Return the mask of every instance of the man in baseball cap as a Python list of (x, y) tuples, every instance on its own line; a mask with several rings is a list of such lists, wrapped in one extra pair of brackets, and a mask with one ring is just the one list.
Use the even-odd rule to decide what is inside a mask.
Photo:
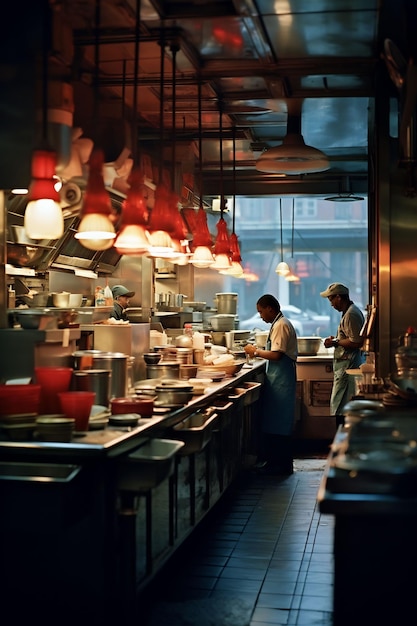
[(336, 337), (332, 336), (325, 338), (324, 343), (325, 348), (334, 347), (333, 369), (334, 373), (334, 378), (330, 403), (331, 413), (336, 416), (336, 425), (338, 426), (344, 423), (344, 406), (351, 399), (355, 392), (355, 379), (346, 372), (350, 369), (358, 369), (364, 361), (364, 356), (361, 350), (363, 339), (361, 332), (364, 322), (364, 317), (361, 310), (350, 300), (348, 287), (340, 283), (331, 283), (320, 295), (328, 299), (332, 307), (342, 315), (338, 328)]
[(349, 295), (349, 289), (344, 285), (340, 283), (333, 283), (328, 286), (326, 290), (322, 292), (320, 292), (320, 295), (325, 298), (335, 295)]
[(114, 300), (113, 305), (113, 309), (109, 316), (111, 318), (118, 320), (129, 321), (128, 316), (126, 310), (129, 305), (129, 299), (135, 295), (135, 291), (129, 291), (125, 286), (121, 285), (116, 285), (111, 288)]

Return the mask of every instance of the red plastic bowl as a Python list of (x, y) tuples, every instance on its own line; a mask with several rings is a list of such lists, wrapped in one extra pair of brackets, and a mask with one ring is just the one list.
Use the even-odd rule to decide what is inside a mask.
[(20, 414), (39, 413), (40, 403), (41, 386), (37, 384), (16, 384), (4, 385), (0, 385), (0, 415), (9, 415)]
[(113, 415), (129, 413), (136, 413), (145, 418), (147, 417), (151, 417), (153, 413), (154, 403), (154, 397), (146, 396), (138, 396), (134, 397), (125, 397), (113, 398), (110, 403), (111, 405), (111, 411)]

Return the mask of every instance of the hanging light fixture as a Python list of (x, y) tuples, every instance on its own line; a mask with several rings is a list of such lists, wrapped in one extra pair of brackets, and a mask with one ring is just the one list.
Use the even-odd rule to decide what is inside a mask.
[[(148, 252), (150, 247), (149, 234), (147, 228), (148, 211), (143, 193), (143, 174), (137, 165), (132, 171), (129, 180), (130, 188), (122, 205), (121, 220), (119, 232), (113, 245), (121, 255), (140, 256)], [(140, 0), (137, 0), (136, 9), (134, 69), (133, 114), (132, 126), (133, 162), (138, 164), (139, 160), (138, 156), (137, 115), (138, 97), (137, 99), (138, 85), (140, 21)]]
[(351, 190), (350, 185), (350, 179), (348, 175), (342, 179), (340, 186), (340, 190), (338, 195), (327, 197), (325, 199), (326, 201), (337, 202), (348, 202), (363, 201), (364, 199), (363, 197), (354, 195)]
[(223, 167), (223, 125), (222, 121), (223, 117), (223, 107), (222, 102), (219, 102), (219, 124), (220, 146), (219, 150), (220, 166), (220, 187), (221, 185), (220, 210), (221, 216), (216, 225), (217, 231), (217, 235), (214, 246), (214, 255), (215, 261), (211, 268), (219, 271), (229, 269), (231, 266), (231, 256), (229, 236), (227, 230), (227, 225), (223, 216), (225, 205)]
[(48, 146), (48, 71), (50, 28), (50, 10), (49, 3), (44, 0), (44, 7), (42, 55), (42, 147), (33, 151), (31, 167), (32, 179), (29, 189), (29, 201), (25, 211), (24, 226), (27, 237), (36, 240), (47, 239), (54, 240), (58, 239), (63, 235), (64, 227), (64, 222), (59, 193), (56, 189), (56, 172), (57, 158), (56, 153)]
[[(292, 202), (292, 222), (291, 245), (291, 258), (294, 262), (294, 233), (295, 211), (295, 200), (293, 197)], [(292, 271), (290, 270), (288, 274), (285, 277), (286, 280), (290, 282), (300, 282), (300, 278)]]
[(190, 259), (190, 263), (199, 268), (207, 268), (214, 264), (214, 258), (211, 250), (213, 245), (212, 239), (208, 228), (206, 211), (205, 213), (203, 206), (203, 179), (202, 170), (203, 164), (202, 141), (202, 104), (201, 79), (199, 79), (198, 86), (198, 121), (199, 143), (199, 208), (196, 217), (196, 224), (191, 245), (192, 251), (192, 255)]
[[(81, 219), (77, 232), (75, 236), (85, 248), (96, 250), (106, 250), (112, 246), (116, 235), (114, 226), (115, 218), (112, 209), (110, 197), (105, 188), (103, 175), (104, 157), (103, 150), (95, 149), (92, 153), (89, 160), (89, 176), (80, 215)], [(94, 102), (93, 121), (97, 125), (99, 117), (99, 37), (100, 15), (100, 0), (96, 0), (95, 25), (95, 49)]]
[(224, 270), (220, 270), (220, 274), (230, 275), (236, 277), (240, 277), (243, 273), (242, 260), (237, 236), (235, 232), (235, 214), (236, 192), (236, 136), (235, 138), (236, 130), (233, 124), (233, 181), (232, 214), (232, 233), (230, 236), (231, 264), (231, 268)]
[(281, 256), (281, 261), (277, 266), (275, 270), (276, 273), (282, 276), (286, 276), (290, 271), (288, 264), (283, 260), (283, 231), (282, 226), (283, 222), (282, 217), (282, 200), (280, 197), (280, 234)]
[(85, 247), (92, 250), (106, 250), (112, 246), (116, 235), (112, 218), (112, 209), (110, 197), (105, 188), (103, 175), (104, 156), (102, 150), (94, 150), (89, 159), (89, 175), (85, 192), (81, 214), (81, 221), (74, 236)]
[(155, 258), (169, 258), (174, 256), (173, 243), (170, 234), (172, 228), (171, 215), (168, 202), (169, 203), (168, 191), (162, 181), (163, 175), (164, 122), (164, 84), (165, 38), (164, 32), (162, 32), (160, 43), (161, 50), (160, 65), (160, 106), (159, 117), (160, 131), (159, 154), (159, 171), (158, 184), (155, 191), (155, 202), (150, 217), (148, 226), (150, 245), (148, 256)]
[(301, 133), (301, 104), (294, 100), (294, 103), (298, 110), (294, 112), (288, 113), (287, 132), (280, 146), (273, 147), (267, 150), (260, 156), (256, 162), (256, 167), (257, 171), (295, 175), (305, 174), (325, 171), (329, 169), (330, 165), (328, 157), (321, 151), (306, 144)]

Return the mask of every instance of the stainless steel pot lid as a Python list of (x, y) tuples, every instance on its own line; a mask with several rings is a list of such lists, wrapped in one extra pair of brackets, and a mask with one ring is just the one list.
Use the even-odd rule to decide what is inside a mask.
[(137, 425), (141, 417), (139, 414), (133, 413), (128, 414), (110, 415), (109, 418), (109, 424), (115, 426), (133, 426)]
[(164, 379), (159, 382), (155, 387), (156, 391), (172, 390), (179, 391), (192, 391), (193, 385), (189, 384), (189, 383), (174, 379)]

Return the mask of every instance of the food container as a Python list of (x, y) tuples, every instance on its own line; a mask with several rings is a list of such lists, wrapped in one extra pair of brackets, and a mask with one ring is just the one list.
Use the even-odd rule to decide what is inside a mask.
[(127, 385), (127, 369), (128, 355), (118, 352), (108, 352), (96, 350), (81, 350), (73, 353), (74, 361), (74, 369), (78, 370), (89, 369), (96, 369), (111, 370), (110, 397), (121, 397), (126, 395)]
[(0, 415), (5, 415), (39, 413), (41, 390), (41, 385), (37, 384), (0, 384)]
[(313, 356), (317, 355), (321, 345), (321, 338), (312, 336), (312, 337), (297, 337), (298, 351), (299, 356)]
[(68, 292), (61, 292), (59, 293), (52, 293), (52, 298), (53, 306), (56, 307), (63, 308), (67, 308), (71, 305), (69, 304), (70, 300), (70, 295), (72, 295)]
[(210, 317), (209, 320), (214, 331), (218, 332), (219, 331), (231, 331), (234, 327), (236, 316), (233, 314), (218, 314)]
[(152, 417), (154, 405), (154, 397), (147, 395), (137, 395), (133, 397), (127, 397), (113, 398), (110, 403), (112, 415), (117, 415), (129, 413), (135, 413), (145, 418)]
[(83, 294), (74, 293), (70, 293), (69, 296), (69, 301), (68, 305), (72, 308), (72, 307), (77, 308), (82, 306), (83, 298)]
[(75, 389), (79, 391), (94, 391), (96, 395), (95, 400), (96, 404), (108, 407), (110, 396), (111, 370), (92, 369), (90, 370), (81, 370), (74, 372)]

